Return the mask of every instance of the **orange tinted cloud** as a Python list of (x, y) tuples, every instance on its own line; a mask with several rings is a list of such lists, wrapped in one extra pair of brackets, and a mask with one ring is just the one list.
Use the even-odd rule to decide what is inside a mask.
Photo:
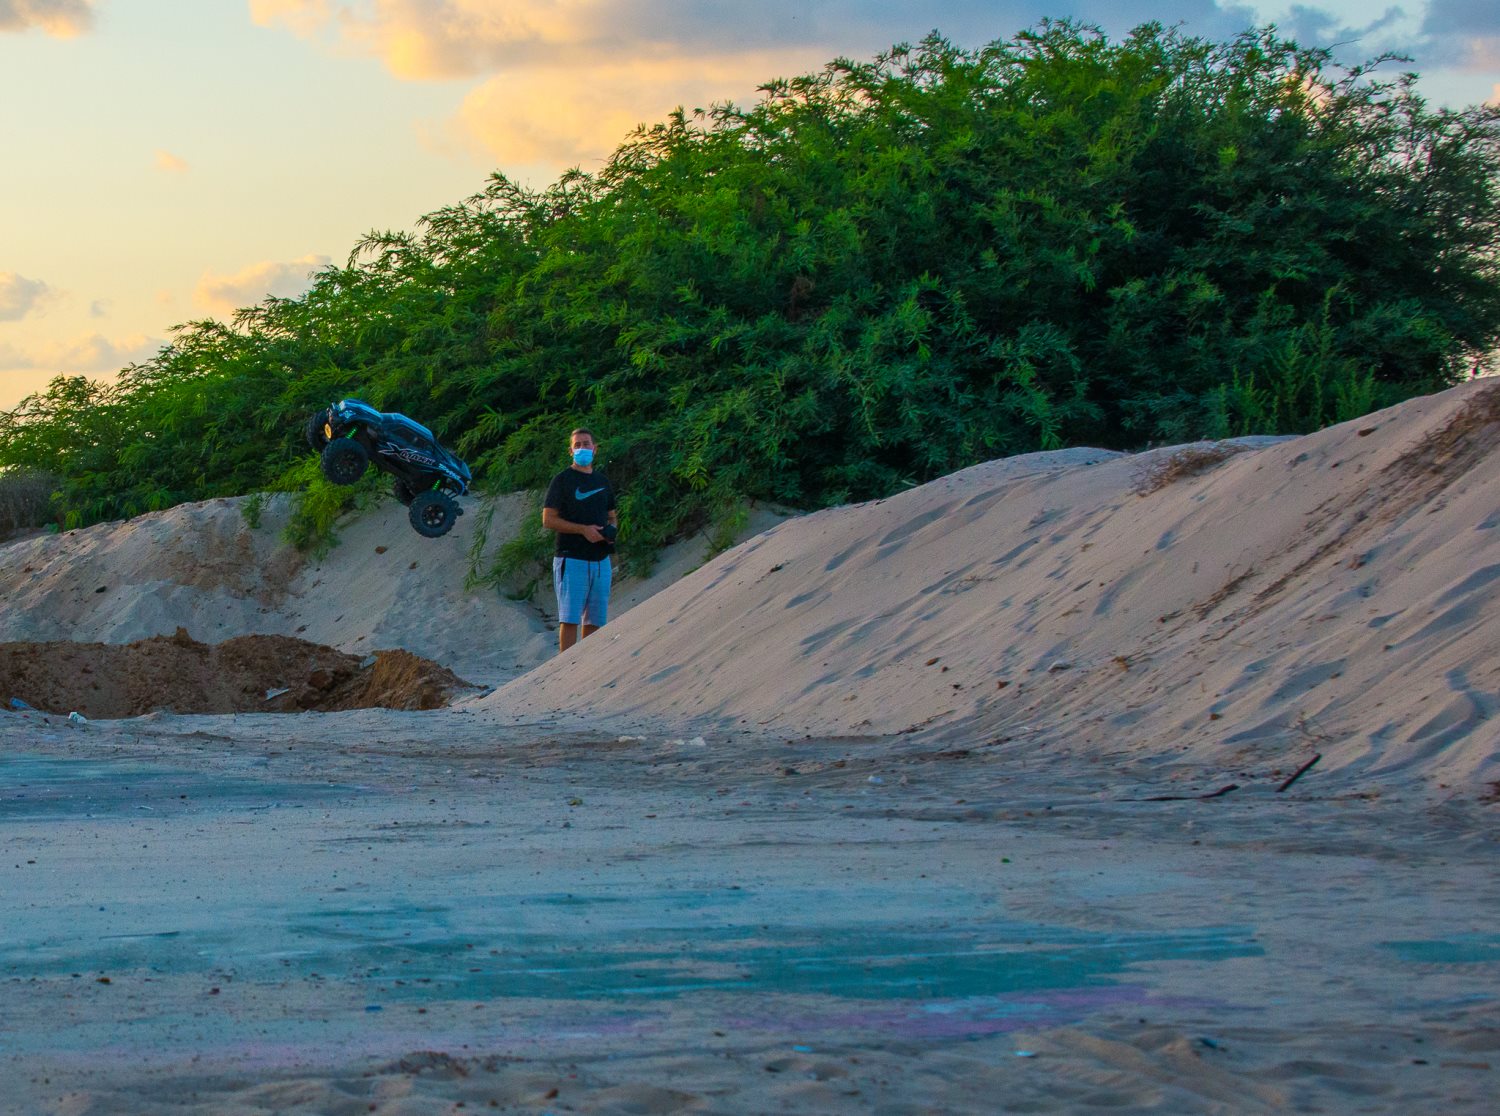
[(91, 29), (94, 16), (92, 0), (0, 0), (0, 32), (18, 32), (36, 29), (56, 38), (73, 38)]
[(0, 344), (0, 371), (34, 370), (50, 374), (70, 374), (114, 372), (129, 364), (144, 360), (155, 354), (164, 343), (161, 339), (138, 335), (113, 339), (94, 333), (59, 341), (46, 341), (23, 346)]
[(820, 52), (808, 51), (803, 59), (784, 52), (661, 62), (637, 61), (590, 68), (585, 81), (573, 69), (545, 68), (493, 76), (466, 95), (453, 124), (465, 146), (506, 166), (518, 164), (548, 164), (557, 169), (575, 165), (588, 169), (607, 159), (637, 125), (658, 123), (680, 105), (690, 111), (728, 101), (746, 105), (757, 98), (756, 88), (777, 74), (790, 76), (820, 66)]
[(294, 298), (304, 293), (311, 285), (313, 273), (331, 263), (328, 256), (310, 254), (289, 262), (265, 261), (252, 264), (231, 275), (204, 274), (194, 292), (194, 302), (214, 313), (228, 315), (241, 308), (257, 305), (267, 297)]
[[(833, 49), (888, 45), (893, 38), (925, 35), (935, 20), (968, 23), (982, 11), (987, 24), (993, 21), (993, 0), (945, 0), (940, 10), (892, 17), (904, 7), (889, 0), (760, 0), (756, 3), (682, 3), (678, 0), (259, 0), (250, 0), (251, 17), (259, 26), (283, 27), (302, 37), (332, 41), (381, 58), (393, 75), (409, 80), (462, 78), (526, 68), (582, 67), (640, 58), (690, 65), (704, 54), (768, 52), (817, 44), (822, 59)], [(1033, 18), (1023, 13), (1017, 17), (1022, 24)], [(1018, 0), (1024, 8), (1035, 0)]]
[(169, 173), (180, 174), (185, 173), (189, 168), (188, 162), (175, 155), (162, 149), (157, 149), (154, 154), (156, 168)]
[(375, 0), (361, 4), (322, 0), (249, 0), (252, 19), (261, 26), (283, 26), (306, 38), (327, 34), (382, 58), (393, 74), (406, 79), (450, 78), (474, 75), (509, 65), (528, 64), (546, 56), (556, 57), (559, 48), (578, 49), (594, 37), (590, 29), (611, 5), (610, 0), (531, 0), (525, 4), (480, 0)]

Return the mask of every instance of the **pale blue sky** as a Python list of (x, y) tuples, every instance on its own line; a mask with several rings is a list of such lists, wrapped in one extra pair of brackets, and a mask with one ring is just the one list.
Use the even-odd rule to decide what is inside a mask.
[(1412, 54), (1431, 101), (1459, 106), (1500, 96), (1500, 5), (1491, 0), (1428, 0), (1379, 8), (1349, 0), (1304, 5), (1216, 3), (1212, 0), (932, 0), (696, 0), (0, 0), (0, 107), (5, 153), (0, 183), (0, 407), (10, 407), (60, 371), (105, 375), (156, 350), (174, 324), (254, 303), (267, 294), (296, 295), (319, 263), (343, 259), (365, 231), (411, 227), (417, 217), (478, 191), (491, 168), (540, 186), (571, 164), (594, 168), (634, 123), (658, 119), (675, 104), (750, 99), (762, 79), (813, 69), (836, 54), (863, 56), (936, 27), (963, 46), (1009, 36), (1045, 15), (1080, 17), (1117, 34), (1145, 20), (1183, 24), (1189, 32), (1218, 37), (1271, 19), (1305, 43), (1351, 42), (1339, 54), (1350, 62), (1390, 47)]

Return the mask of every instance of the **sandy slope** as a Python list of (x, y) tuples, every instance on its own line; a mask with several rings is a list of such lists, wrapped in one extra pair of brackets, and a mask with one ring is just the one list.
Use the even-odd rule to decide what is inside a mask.
[(1500, 607), (1492, 586), (1500, 571), (1500, 385), (1479, 382), (1314, 434), (1234, 454), (1201, 473), (1172, 468), (1175, 449), (1136, 457), (1074, 449), (986, 463), (882, 501), (806, 515), (758, 536), (657, 595), (590, 642), (486, 698), (487, 707), (523, 717), (544, 709), (572, 709), (591, 716), (656, 717), (791, 734), (880, 735), (929, 728), (971, 746), (1046, 743), (1050, 754), (1228, 770), (1256, 763), (1289, 770), (1319, 753), (1323, 770), (1383, 780), (1417, 777), (1474, 786), (1500, 778), (1492, 717), (1500, 703)]
[[(362, 655), (377, 649), (405, 649), (434, 660), (465, 678), (490, 685), (516, 676), (555, 654), (550, 592), (541, 592), (533, 602), (516, 601), (493, 589), (465, 589), (464, 579), (481, 505), (472, 499), (454, 531), (443, 539), (427, 540), (409, 529), (405, 509), (388, 499), (339, 526), (340, 543), (323, 560), (307, 560), (280, 539), (289, 511), (286, 497), (272, 498), (257, 529), (249, 529), (239, 497), (182, 505), (163, 512), (55, 535), (42, 535), (0, 546), (0, 642), (68, 640), (120, 644), (174, 633), (180, 626), (199, 642), (216, 643), (241, 635), (288, 635)], [(616, 608), (618, 615), (702, 561), (706, 543), (699, 537), (670, 548), (647, 581), (623, 581)], [(496, 499), (490, 538), (493, 547), (511, 537), (521, 516), (533, 514), (523, 496)], [(759, 510), (746, 528), (753, 532), (778, 517)]]

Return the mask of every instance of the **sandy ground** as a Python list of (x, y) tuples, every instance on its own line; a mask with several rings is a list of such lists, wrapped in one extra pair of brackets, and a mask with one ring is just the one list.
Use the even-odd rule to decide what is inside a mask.
[(145, 718), (72, 728), (60, 720), (6, 721), (1, 888), (8, 899), (0, 983), (0, 1111), (34, 1113), (436, 1113), (465, 1108), (532, 1112), (1489, 1111), (1500, 1060), (1493, 808), (1437, 794), (1371, 795), (1306, 783), (1221, 798), (1157, 800), (1160, 787), (1043, 762), (980, 766), (915, 741), (617, 738), (459, 711)]
[(1500, 1060), (1498, 677), (1500, 393), (1476, 383), (1296, 441), (1183, 447), (1130, 457), (1082, 449), (989, 463), (883, 501), (784, 520), (702, 567), (683, 556), (605, 630), (556, 659), (536, 608), (461, 588), (459, 553), (371, 519), (349, 525), (343, 547), (309, 569), (222, 502), (0, 548), (0, 636), (130, 643), (191, 618), (190, 633), (295, 635), (347, 651), (425, 642), (442, 665), (491, 686), (441, 710), (187, 716), (162, 713), (79, 725), (37, 712), (0, 715), (0, 1111), (29, 1113), (682, 1112), (1491, 1112)]

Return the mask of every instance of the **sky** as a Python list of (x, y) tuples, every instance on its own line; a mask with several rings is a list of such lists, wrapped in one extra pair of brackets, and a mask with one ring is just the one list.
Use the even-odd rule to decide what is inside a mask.
[(1457, 107), (1500, 99), (1500, 3), (1495, 0), (1324, 0), (1246, 4), (1225, 0), (467, 0), (0, 0), (0, 409), (9, 409), (61, 372), (103, 378), (156, 352), (179, 323), (231, 314), (270, 295), (295, 297), (319, 267), (344, 260), (366, 232), (414, 228), (419, 217), (476, 193), (495, 169), (538, 189), (572, 165), (594, 171), (636, 124), (660, 120), (675, 107), (753, 101), (758, 84), (816, 69), (835, 56), (867, 58), (897, 42), (915, 42), (934, 29), (965, 48), (1005, 38), (1045, 17), (1075, 17), (1117, 36), (1149, 20), (1215, 39), (1270, 22), (1304, 45), (1335, 46), (1339, 59), (1353, 63), (1389, 49), (1409, 55), (1429, 102)]

